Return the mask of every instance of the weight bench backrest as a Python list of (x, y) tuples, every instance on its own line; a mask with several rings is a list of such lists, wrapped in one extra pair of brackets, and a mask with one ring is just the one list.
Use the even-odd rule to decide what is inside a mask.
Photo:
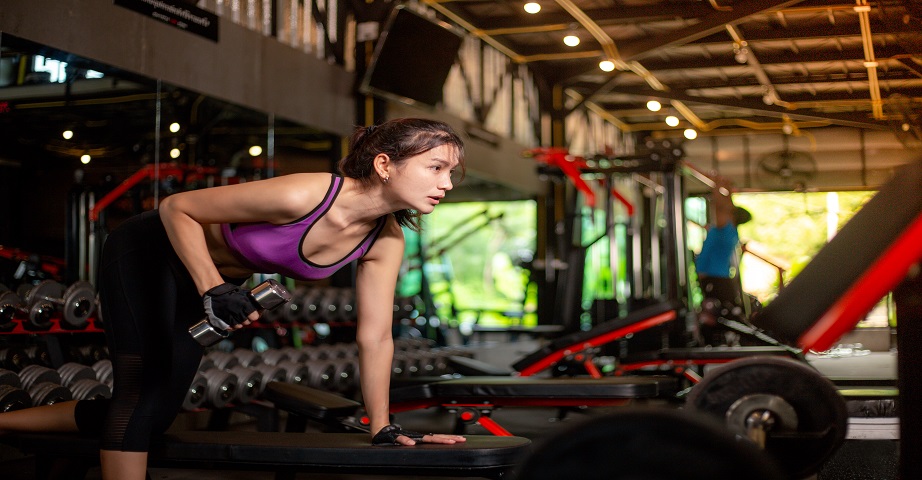
[(922, 258), (922, 158), (899, 169), (871, 200), (861, 209), (763, 311), (752, 319), (753, 323), (786, 341), (807, 350), (826, 350), (845, 333), (855, 326), (880, 299), (902, 281), (911, 266)]
[(580, 331), (554, 339), (543, 347), (514, 363), (512, 367), (523, 376), (533, 375), (547, 368), (567, 355), (579, 352), (589, 348), (607, 344), (621, 338), (628, 334), (655, 326), (673, 320), (677, 318), (677, 311), (682, 305), (676, 301), (667, 301), (632, 312), (625, 316), (603, 322), (587, 331)]

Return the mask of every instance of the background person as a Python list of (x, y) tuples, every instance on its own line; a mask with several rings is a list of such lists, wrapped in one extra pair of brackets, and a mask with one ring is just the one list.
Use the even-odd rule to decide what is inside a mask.
[(731, 277), (731, 269), (739, 241), (738, 226), (751, 220), (752, 216), (746, 209), (734, 205), (732, 198), (731, 181), (719, 176), (714, 178), (715, 184), (710, 193), (710, 202), (713, 213), (713, 220), (708, 227), (706, 236), (695, 262), (699, 285), (703, 298), (699, 318), (699, 339), (703, 344), (716, 345), (731, 344), (736, 342), (736, 338), (727, 338), (725, 334), (729, 331), (718, 324), (717, 319), (720, 309), (742, 305), (742, 294), (738, 278)]

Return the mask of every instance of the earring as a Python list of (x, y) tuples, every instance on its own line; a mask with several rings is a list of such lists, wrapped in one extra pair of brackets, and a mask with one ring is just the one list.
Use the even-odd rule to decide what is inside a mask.
[(389, 175), (387, 176), (382, 177), (383, 182), (386, 184), (389, 182)]

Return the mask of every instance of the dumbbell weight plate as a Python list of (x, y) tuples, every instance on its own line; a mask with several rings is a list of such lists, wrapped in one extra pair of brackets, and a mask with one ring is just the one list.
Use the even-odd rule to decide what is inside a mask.
[(226, 371), (217, 368), (213, 368), (201, 373), (207, 381), (207, 386), (206, 403), (211, 406), (217, 408), (225, 408), (236, 398), (238, 385), (236, 376)]
[(202, 373), (197, 373), (188, 389), (182, 405), (183, 410), (192, 411), (201, 408), (207, 400), (208, 385), (207, 380)]
[(236, 376), (238, 385), (236, 401), (241, 404), (246, 404), (256, 399), (262, 390), (262, 374), (257, 370), (238, 365), (228, 369), (228, 372)]
[(751, 414), (770, 409), (778, 424), (767, 434), (765, 449), (792, 478), (803, 478), (815, 474), (824, 462), (843, 442), (846, 434), (848, 415), (845, 402), (832, 383), (806, 364), (792, 359), (777, 357), (752, 357), (731, 362), (711, 371), (691, 391), (686, 400), (686, 408), (713, 416), (727, 423), (731, 431), (737, 433), (746, 431), (745, 421)]
[(14, 372), (10, 370), (0, 368), (0, 385), (5, 385), (17, 388), (21, 388), (22, 385), (19, 376)]
[(31, 324), (35, 327), (43, 330), (51, 327), (51, 320), (57, 308), (52, 302), (45, 299), (58, 299), (62, 298), (64, 291), (64, 286), (57, 282), (50, 280), (44, 280), (29, 290), (25, 296), (24, 300), (29, 310), (29, 319)]
[(0, 295), (0, 329), (8, 328), (13, 326), (16, 313), (19, 312), (22, 307), (22, 301), (16, 294), (10, 291), (3, 291)]
[(28, 391), (34, 406), (50, 405), (66, 401), (73, 400), (73, 396), (70, 390), (61, 385), (50, 382), (42, 382), (32, 386)]
[(97, 380), (95, 370), (90, 366), (74, 362), (67, 362), (57, 369), (60, 376), (62, 385), (70, 388), (74, 382), (82, 379)]
[(72, 393), (75, 400), (79, 400), (102, 399), (111, 398), (111, 388), (108, 386), (94, 379), (90, 379), (82, 378), (75, 381), (68, 386)]
[(70, 285), (65, 291), (63, 295), (64, 304), (61, 307), (64, 321), (70, 326), (74, 328), (83, 328), (87, 325), (89, 318), (95, 310), (95, 297), (96, 293), (94, 287), (87, 282), (78, 281)]
[(32, 406), (32, 399), (26, 391), (14, 386), (8, 385), (0, 385), (0, 413), (28, 408)]

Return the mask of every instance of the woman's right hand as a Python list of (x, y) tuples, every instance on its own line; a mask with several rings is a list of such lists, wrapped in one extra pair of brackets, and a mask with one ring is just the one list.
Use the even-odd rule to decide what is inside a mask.
[(203, 305), (208, 322), (214, 327), (226, 330), (238, 329), (258, 318), (258, 310), (259, 306), (246, 291), (235, 285), (227, 282), (207, 290), (203, 296)]

